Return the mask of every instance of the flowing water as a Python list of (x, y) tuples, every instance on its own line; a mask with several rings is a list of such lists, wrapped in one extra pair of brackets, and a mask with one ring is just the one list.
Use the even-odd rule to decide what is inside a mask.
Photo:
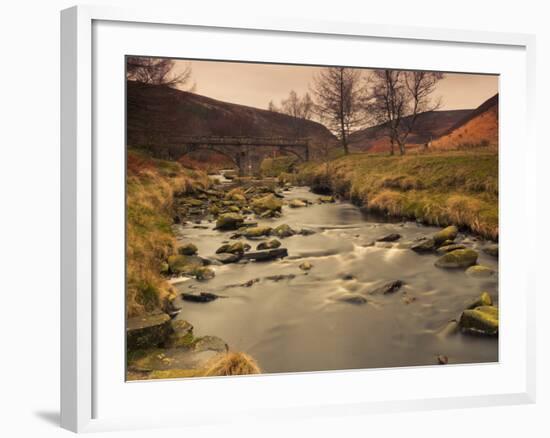
[[(260, 220), (259, 225), (276, 226), (285, 222), (295, 229), (309, 228), (317, 233), (308, 236), (298, 235), (280, 240), (289, 253), (287, 258), (275, 261), (242, 263), (213, 266), (217, 277), (204, 283), (191, 279), (174, 284), (180, 292), (212, 292), (225, 296), (209, 303), (183, 302), (179, 317), (193, 323), (195, 336), (214, 335), (226, 341), (232, 351), (246, 351), (256, 359), (264, 372), (269, 373), (425, 365), (436, 365), (438, 355), (446, 355), (451, 363), (477, 363), (498, 361), (498, 339), (461, 334), (452, 322), (469, 303), (486, 290), (498, 302), (498, 276), (488, 279), (469, 278), (462, 270), (445, 270), (435, 267), (436, 254), (420, 255), (409, 249), (407, 244), (417, 238), (434, 233), (439, 228), (422, 226), (413, 222), (392, 222), (371, 216), (346, 201), (331, 204), (314, 204), (307, 207), (292, 209), (285, 205), (281, 218)], [(213, 230), (214, 224), (203, 221), (201, 225), (191, 224), (179, 226), (177, 230), (183, 241), (190, 240), (197, 245), (201, 256), (211, 256), (232, 233)], [(487, 243), (466, 235), (459, 235), (458, 240), (463, 240), (480, 253), (478, 263), (497, 269), (498, 261), (480, 251)], [(299, 198), (315, 201), (319, 198), (304, 187), (298, 187), (284, 193), (287, 199)], [(390, 294), (370, 293), (378, 287), (395, 279), (405, 283), (399, 291)], [(364, 294), (368, 302), (359, 305), (338, 301), (339, 297), (350, 293)], [(402, 239), (390, 244), (365, 245), (389, 233), (400, 233)], [(309, 272), (302, 271), (298, 265), (307, 260), (314, 266)], [(241, 285), (249, 280), (257, 280), (250, 286)], [(249, 241), (254, 250), (258, 241)]]

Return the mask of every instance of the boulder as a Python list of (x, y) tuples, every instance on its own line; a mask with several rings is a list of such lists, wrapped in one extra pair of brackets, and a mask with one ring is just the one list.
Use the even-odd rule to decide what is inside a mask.
[(459, 249), (450, 252), (442, 256), (435, 262), (435, 266), (441, 268), (446, 268), (450, 269), (459, 268), (467, 268), (477, 263), (478, 254), (476, 251), (469, 249)]
[(401, 237), (401, 235), (397, 233), (391, 233), (389, 234), (384, 236), (375, 240), (378, 242), (393, 242), (399, 240)]
[(436, 250), (440, 254), (445, 254), (452, 251), (459, 249), (466, 249), (466, 246), (462, 244), (449, 244), (447, 245), (441, 246)]
[(322, 203), (334, 203), (335, 201), (334, 197), (332, 196), (323, 196), (319, 197), (319, 202)]
[(181, 274), (194, 275), (196, 269), (203, 266), (203, 261), (200, 257), (196, 256), (178, 255), (173, 255), (168, 257), (168, 263), (171, 273), (177, 275)]
[(367, 303), (367, 299), (362, 295), (357, 293), (346, 293), (336, 298), (337, 301), (343, 302), (356, 305), (359, 305)]
[(459, 325), (463, 332), (477, 334), (493, 336), (498, 334), (499, 319), (498, 308), (494, 306), (480, 306), (473, 309), (464, 310), (460, 318)]
[(422, 238), (417, 240), (412, 244), (410, 249), (418, 253), (426, 253), (431, 252), (435, 250), (436, 246), (434, 239), (430, 238)]
[(195, 275), (197, 280), (202, 281), (209, 280), (215, 277), (215, 273), (211, 268), (205, 267), (200, 267), (195, 270)]
[(246, 198), (242, 189), (240, 188), (235, 188), (226, 193), (225, 198), (227, 200), (235, 201), (239, 203), (244, 203), (246, 202)]
[(259, 250), (263, 250), (279, 248), (281, 246), (281, 242), (279, 240), (275, 239), (270, 239), (272, 240), (262, 242), (258, 244), (256, 249)]
[(487, 254), (497, 258), (499, 257), (499, 245), (497, 244), (491, 244), (483, 248), (483, 252), (484, 252)]
[(182, 348), (187, 347), (192, 344), (193, 340), (193, 327), (188, 321), (182, 320), (173, 320), (171, 324), (172, 326), (173, 332), (164, 343), (162, 347), (169, 348)]
[(185, 205), (193, 207), (200, 207), (203, 205), (204, 201), (199, 199), (193, 198), (185, 198), (183, 201), (184, 205)]
[(289, 202), (289, 207), (292, 208), (298, 208), (305, 207), (307, 206), (306, 202), (303, 201), (299, 199), (294, 199)]
[(399, 290), (404, 284), (404, 282), (400, 280), (396, 280), (385, 284), (369, 292), (371, 294), (388, 294), (393, 293)]
[(220, 338), (215, 336), (204, 336), (197, 339), (194, 344), (193, 350), (196, 352), (208, 351), (225, 352), (228, 350), (228, 346), (226, 342)]
[(496, 274), (495, 270), (489, 267), (481, 265), (475, 265), (470, 267), (466, 270), (466, 274), (472, 277), (481, 278), (485, 278), (490, 277)]
[(433, 235), (433, 239), (436, 245), (439, 246), (444, 242), (448, 240), (453, 241), (456, 237), (458, 233), (458, 229), (455, 225), (451, 225), (437, 232)]
[(219, 296), (215, 294), (207, 292), (200, 292), (199, 294), (189, 293), (182, 293), (181, 296), (184, 301), (196, 302), (203, 303), (209, 302), (215, 300), (219, 298)]
[(269, 217), (275, 216), (276, 213), (280, 213), (282, 209), (282, 201), (276, 197), (272, 193), (267, 195), (253, 200), (251, 207), (256, 214)]
[(284, 238), (292, 236), (296, 233), (289, 225), (285, 224), (281, 224), (272, 230), (272, 234), (280, 238)]
[(278, 248), (262, 251), (255, 251), (246, 253), (243, 255), (243, 259), (248, 260), (264, 261), (276, 259), (281, 258), (288, 256), (288, 252), (286, 248)]
[(190, 243), (185, 243), (179, 246), (177, 250), (179, 255), (186, 255), (191, 256), (197, 254), (198, 249), (197, 246), (192, 243), (188, 242)]
[(267, 226), (255, 226), (257, 227), (252, 227), (245, 229), (242, 233), (243, 236), (250, 239), (255, 239), (270, 235), (272, 228)]
[(316, 233), (314, 230), (305, 228), (303, 228), (299, 230), (298, 233), (299, 234), (303, 236), (307, 236), (312, 235)]
[(484, 306), (492, 306), (493, 302), (491, 297), (488, 292), (482, 292), (482, 294), (469, 305), (466, 309), (473, 309), (477, 307)]
[(224, 253), (220, 253), (215, 256), (215, 259), (223, 264), (234, 263), (238, 262), (241, 258), (241, 254)]
[(308, 261), (303, 261), (299, 266), (300, 269), (305, 271), (309, 271), (314, 266)]
[(160, 314), (139, 316), (127, 319), (126, 326), (126, 345), (128, 350), (147, 349), (156, 347), (162, 344), (172, 332), (171, 319), (169, 315), (161, 312)]
[(242, 226), (244, 221), (244, 217), (237, 213), (226, 213), (219, 216), (216, 222), (215, 228), (221, 230), (235, 230)]
[(250, 249), (250, 245), (247, 244), (241, 241), (236, 241), (236, 242), (225, 244), (216, 250), (216, 254), (224, 253), (237, 254), (242, 254), (246, 251)]

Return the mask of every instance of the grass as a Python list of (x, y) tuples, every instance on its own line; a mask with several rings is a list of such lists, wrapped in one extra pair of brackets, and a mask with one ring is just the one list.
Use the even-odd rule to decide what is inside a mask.
[(260, 166), (260, 171), (262, 176), (267, 177), (276, 177), (283, 173), (291, 173), (295, 167), (298, 162), (298, 158), (294, 156), (282, 156), (274, 158), (265, 158), (262, 162)]
[(395, 216), (419, 220), (428, 224), (443, 226), (453, 224), (464, 227), (487, 238), (498, 240), (498, 153), (477, 148), (473, 150), (442, 152), (396, 156), (365, 154), (353, 154), (324, 163), (314, 162), (303, 164), (296, 176), (297, 182), (308, 185), (320, 192), (332, 192), (367, 208)]
[(205, 187), (208, 185), (208, 178), (205, 173), (184, 168), (179, 163), (153, 159), (142, 153), (128, 149), (127, 164), (127, 190), (126, 194), (127, 218), (127, 266), (126, 309), (128, 318), (148, 313), (163, 306), (165, 300), (171, 297), (172, 293), (170, 286), (160, 274), (164, 264), (169, 256), (175, 253), (175, 240), (172, 230), (172, 204), (174, 193), (192, 191), (197, 185)]

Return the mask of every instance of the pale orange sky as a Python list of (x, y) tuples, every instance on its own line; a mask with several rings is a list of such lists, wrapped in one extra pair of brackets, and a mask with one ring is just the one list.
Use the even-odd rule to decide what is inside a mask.
[[(266, 109), (270, 99), (279, 105), (281, 100), (287, 97), (290, 90), (295, 90), (300, 96), (309, 90), (309, 86), (313, 84), (313, 76), (321, 67), (212, 61), (178, 61), (175, 68), (178, 70), (190, 63), (192, 67), (192, 80), (197, 83), (196, 93), (219, 100)], [(492, 75), (447, 73), (444, 79), (439, 82), (433, 98), (442, 97), (442, 110), (475, 108), (498, 92), (498, 76)], [(367, 73), (369, 69), (362, 69)]]

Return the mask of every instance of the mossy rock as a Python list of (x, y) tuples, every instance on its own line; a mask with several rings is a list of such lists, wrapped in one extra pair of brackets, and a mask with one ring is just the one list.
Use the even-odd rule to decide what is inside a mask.
[(493, 305), (493, 301), (491, 297), (488, 292), (482, 292), (482, 294), (466, 308), (469, 309), (473, 309), (477, 307), (484, 306), (491, 306)]
[(410, 249), (418, 253), (426, 253), (434, 251), (436, 247), (435, 241), (431, 238), (422, 238), (412, 243)]
[(187, 198), (182, 202), (187, 205), (193, 207), (200, 207), (202, 206), (204, 202), (202, 200), (194, 198)]
[(203, 281), (209, 280), (215, 277), (215, 273), (211, 268), (205, 267), (200, 267), (195, 270), (194, 274), (197, 280), (202, 281)]
[(263, 197), (259, 198), (253, 200), (251, 206), (254, 212), (259, 215), (263, 215), (267, 214), (273, 216), (277, 213), (281, 212), (283, 204), (281, 200), (272, 194), (270, 194)]
[(275, 239), (271, 239), (271, 240), (259, 243), (256, 249), (259, 250), (265, 250), (278, 248), (281, 246), (281, 242), (279, 240)]
[(358, 293), (353, 293), (349, 292), (341, 295), (336, 298), (337, 301), (343, 302), (356, 305), (360, 305), (365, 304), (368, 302), (367, 298), (362, 295)]
[(296, 233), (288, 224), (281, 224), (273, 229), (272, 234), (275, 235), (280, 238), (284, 238), (292, 236)]
[(191, 256), (197, 254), (198, 250), (197, 246), (192, 243), (186, 243), (179, 246), (177, 252), (178, 250), (178, 254)]
[(235, 254), (240, 254), (242, 255), (243, 253), (251, 248), (250, 245), (247, 244), (241, 241), (236, 241), (236, 242), (223, 245), (216, 250), (216, 254), (226, 253)]
[(258, 227), (253, 227), (247, 228), (243, 231), (243, 235), (244, 237), (253, 239), (254, 238), (258, 238), (271, 235), (272, 229), (273, 228), (266, 226), (256, 226)]
[(299, 266), (300, 269), (306, 271), (308, 271), (312, 269), (313, 267), (313, 265), (308, 261), (303, 261)]
[(168, 263), (170, 268), (170, 272), (174, 274), (181, 274), (194, 275), (195, 271), (199, 268), (203, 266), (204, 262), (201, 258), (196, 256), (178, 255), (173, 255), (168, 258)]
[(238, 262), (241, 259), (242, 255), (240, 254), (224, 253), (220, 253), (215, 256), (215, 259), (219, 262), (223, 264), (234, 263)]
[(445, 244), (447, 245), (440, 246), (437, 250), (437, 252), (441, 254), (445, 254), (459, 249), (466, 249), (466, 246), (462, 244)]
[(433, 237), (435, 244), (439, 246), (440, 245), (447, 241), (454, 241), (458, 233), (458, 229), (455, 225), (451, 225), (437, 232), (433, 235)]
[(467, 268), (477, 263), (478, 254), (476, 251), (469, 249), (459, 249), (450, 252), (446, 254), (441, 257), (435, 262), (435, 266), (441, 268), (446, 268), (450, 269), (459, 268)]
[(319, 202), (322, 203), (333, 203), (335, 202), (335, 198), (332, 196), (323, 196), (319, 197)]
[(480, 306), (473, 309), (467, 309), (462, 314), (459, 323), (461, 329), (465, 332), (469, 333), (493, 336), (498, 334), (499, 320), (498, 308), (494, 306)]
[(487, 254), (497, 258), (499, 257), (499, 245), (497, 244), (491, 244), (483, 248), (483, 252), (484, 252)]
[(242, 210), (237, 206), (235, 205), (231, 205), (233, 206), (229, 206), (228, 209), (229, 212), (238, 213)]
[(299, 208), (306, 207), (307, 205), (307, 203), (302, 200), (298, 199), (294, 199), (289, 202), (289, 207), (292, 208)]
[(167, 370), (155, 370), (150, 373), (148, 377), (150, 379), (172, 379), (194, 377), (200, 377), (201, 375), (200, 370), (194, 369), (169, 369)]
[(173, 333), (168, 338), (163, 344), (165, 348), (189, 348), (193, 346), (194, 341), (194, 337), (192, 331), (183, 334)]
[(466, 274), (472, 277), (481, 278), (485, 278), (490, 277), (496, 274), (495, 270), (489, 267), (482, 265), (475, 265), (470, 267), (466, 270)]
[(225, 198), (225, 199), (235, 201), (240, 203), (244, 203), (246, 202), (246, 198), (242, 189), (240, 188), (235, 188), (226, 193)]
[(136, 350), (152, 348), (156, 347), (163, 343), (172, 332), (171, 320), (168, 314), (160, 313), (161, 314), (139, 316), (127, 319), (126, 332), (126, 344), (128, 350)]
[(216, 222), (216, 229), (223, 230), (235, 230), (242, 226), (244, 221), (244, 217), (239, 214), (235, 213), (227, 213), (219, 216)]
[(160, 270), (159, 270), (162, 275), (168, 275), (170, 272), (170, 267), (168, 263), (166, 262), (162, 262), (160, 265)]
[(221, 211), (220, 207), (214, 204), (211, 204), (208, 209), (208, 211), (211, 215), (215, 216), (219, 215)]

